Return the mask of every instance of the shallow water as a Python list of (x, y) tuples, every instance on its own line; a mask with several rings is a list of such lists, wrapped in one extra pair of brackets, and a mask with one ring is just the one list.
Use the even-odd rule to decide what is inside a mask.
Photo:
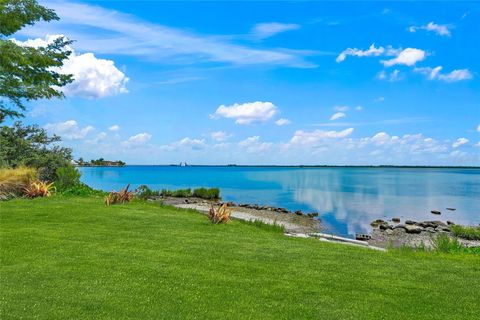
[[(106, 190), (119, 189), (130, 183), (134, 188), (143, 183), (154, 189), (168, 189), (206, 187), (220, 187), (223, 200), (227, 201), (284, 207), (293, 211), (318, 212), (327, 232), (347, 236), (370, 231), (370, 222), (376, 219), (398, 217), (403, 219), (452, 221), (463, 224), (480, 224), (480, 169), (428, 168), (291, 168), (285, 167), (187, 167), (165, 166), (128, 166), (124, 167), (81, 167), (82, 181), (95, 188)], [(438, 210), (442, 212), (440, 216), (431, 214), (430, 210)], [(447, 208), (457, 208), (448, 212)]]

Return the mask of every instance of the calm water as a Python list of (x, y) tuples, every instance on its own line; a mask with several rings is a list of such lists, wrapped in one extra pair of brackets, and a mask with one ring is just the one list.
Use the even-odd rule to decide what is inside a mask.
[[(370, 231), (370, 221), (379, 218), (401, 217), (405, 219), (424, 220), (448, 220), (464, 224), (480, 224), (480, 169), (414, 169), (392, 168), (292, 168), (258, 167), (179, 167), (157, 166), (129, 166), (125, 167), (90, 167), (80, 168), (82, 172), (82, 181), (95, 188), (106, 190), (120, 189), (130, 182), (134, 188), (143, 183), (154, 189), (168, 189), (206, 187), (220, 187), (223, 200), (247, 203), (285, 207), (293, 211), (318, 212), (327, 232), (347, 236)], [(442, 216), (431, 215), (430, 210), (441, 210)], [(457, 211), (446, 211), (447, 207), (457, 208)]]

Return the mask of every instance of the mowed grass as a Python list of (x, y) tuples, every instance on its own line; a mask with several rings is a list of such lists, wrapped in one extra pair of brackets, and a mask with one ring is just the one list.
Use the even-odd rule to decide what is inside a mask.
[(396, 252), (384, 253), (361, 248), (324, 243), (314, 239), (287, 238), (280, 232), (236, 221), (226, 225), (211, 225), (206, 217), (192, 211), (163, 207), (156, 204), (137, 202), (105, 208), (100, 198), (69, 198), (57, 196), (48, 199), (16, 200), (0, 203), (1, 292), (0, 319), (287, 319), (478, 319), (480, 312), (480, 259), (478, 255)]

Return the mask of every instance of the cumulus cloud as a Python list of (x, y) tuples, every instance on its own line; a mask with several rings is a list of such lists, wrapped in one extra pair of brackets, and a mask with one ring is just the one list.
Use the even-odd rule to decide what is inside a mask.
[(141, 133), (137, 134), (128, 138), (127, 140), (123, 142), (123, 145), (127, 147), (136, 147), (144, 145), (150, 140), (152, 136), (148, 133)]
[(72, 140), (76, 140), (85, 138), (90, 132), (94, 130), (94, 127), (88, 126), (81, 128), (75, 120), (68, 120), (68, 121), (57, 123), (51, 123), (44, 125), (45, 129), (51, 132), (60, 136), (65, 139)]
[(265, 142), (261, 142), (259, 136), (253, 136), (239, 142), (238, 145), (240, 147), (245, 148), (248, 153), (257, 153), (265, 151), (271, 147), (273, 143)]
[(217, 141), (223, 141), (227, 140), (230, 136), (230, 135), (223, 131), (215, 131), (217, 132), (213, 132), (210, 134), (212, 139), (216, 140)]
[(169, 144), (160, 146), (160, 149), (165, 151), (182, 150), (188, 149), (193, 150), (201, 150), (206, 148), (207, 146), (204, 139), (194, 139), (187, 137), (184, 138), (178, 141), (173, 142)]
[(456, 69), (448, 73), (440, 73), (443, 68), (442, 66), (438, 66), (434, 68), (428, 67), (414, 68), (414, 72), (420, 73), (426, 75), (428, 80), (438, 80), (448, 82), (455, 82), (465, 80), (469, 80), (473, 78), (472, 73), (467, 69)]
[[(73, 51), (60, 69), (56, 68), (58, 72), (64, 74), (72, 74), (74, 81), (60, 89), (68, 96), (76, 96), (88, 98), (101, 98), (128, 92), (126, 85), (129, 79), (125, 74), (116, 68), (112, 60), (99, 59), (92, 53), (77, 54), (73, 48), (69, 47), (68, 50)], [(30, 39), (22, 42), (14, 39), (11, 40), (17, 44), (37, 48), (46, 46), (64, 35), (47, 35), (44, 40), (40, 38), (34, 39)]]
[(470, 141), (466, 138), (462, 137), (463, 138), (458, 138), (452, 145), (453, 148), (457, 148), (463, 145), (468, 143)]
[(118, 131), (120, 130), (120, 126), (118, 125), (113, 125), (109, 127), (108, 130), (113, 131)]
[(338, 112), (334, 114), (330, 117), (330, 119), (331, 121), (346, 117), (346, 114), (343, 112)]
[(477, 132), (480, 132), (480, 124), (479, 124), (476, 129)]
[(338, 63), (343, 62), (347, 57), (348, 56), (365, 57), (374, 56), (378, 56), (383, 55), (386, 51), (385, 47), (381, 47), (375, 48), (375, 44), (371, 44), (371, 45), (368, 50), (363, 50), (355, 48), (348, 48), (343, 51), (337, 56), (336, 61)]
[(291, 144), (304, 145), (309, 145), (317, 143), (322, 140), (329, 139), (344, 138), (352, 134), (354, 130), (353, 128), (349, 128), (341, 131), (327, 131), (319, 130), (309, 131), (297, 130), (294, 134), (290, 141)]
[(426, 52), (423, 50), (415, 48), (407, 48), (403, 50), (395, 57), (395, 58), (387, 60), (382, 60), (381, 62), (385, 67), (389, 67), (395, 65), (401, 65), (412, 66), (414, 65), (418, 62), (424, 60), (426, 57)]
[(263, 122), (267, 121), (273, 117), (278, 112), (278, 108), (274, 104), (270, 102), (265, 102), (257, 101), (255, 102), (246, 103), (240, 104), (236, 103), (233, 105), (227, 106), (223, 105), (219, 106), (215, 113), (212, 116), (212, 118), (217, 118), (221, 117), (235, 119), (235, 123), (244, 125), (246, 124), (250, 124), (254, 122)]
[(418, 30), (425, 30), (431, 32), (433, 32), (440, 36), (445, 36), (449, 37), (451, 36), (451, 32), (448, 25), (440, 25), (433, 22), (429, 22), (427, 25), (419, 26), (410, 26), (408, 29), (409, 32), (415, 32)]
[(276, 119), (275, 124), (278, 126), (283, 126), (287, 125), (291, 123), (291, 121), (285, 118), (281, 118), (277, 120)]
[(258, 39), (262, 39), (270, 37), (288, 31), (300, 29), (300, 25), (296, 24), (288, 23), (289, 24), (283, 23), (272, 22), (270, 23), (260, 23), (255, 25), (251, 32), (254, 37)]

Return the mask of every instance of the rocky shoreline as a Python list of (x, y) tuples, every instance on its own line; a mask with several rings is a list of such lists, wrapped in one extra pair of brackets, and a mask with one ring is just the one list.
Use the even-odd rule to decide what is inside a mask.
[[(439, 221), (424, 221), (418, 222), (411, 220), (406, 220), (402, 223), (400, 218), (392, 218), (390, 222), (379, 219), (371, 222), (372, 232), (367, 234), (356, 234), (355, 239), (349, 239), (321, 233), (322, 225), (317, 212), (306, 213), (301, 211), (290, 211), (285, 208), (241, 203), (215, 201), (191, 197), (187, 198), (169, 197), (155, 197), (149, 201), (160, 201), (165, 204), (181, 208), (193, 209), (205, 213), (213, 206), (219, 206), (225, 204), (232, 209), (232, 217), (243, 220), (259, 220), (269, 224), (278, 224), (283, 226), (287, 235), (303, 237), (316, 237), (320, 234), (332, 241), (346, 243), (348, 239), (355, 243), (362, 243), (373, 248), (382, 248), (419, 247), (432, 248), (437, 234), (444, 234), (453, 237), (450, 227), (455, 224), (450, 221), (445, 222)], [(459, 242), (468, 247), (480, 247), (480, 240), (468, 240), (458, 238)]]

